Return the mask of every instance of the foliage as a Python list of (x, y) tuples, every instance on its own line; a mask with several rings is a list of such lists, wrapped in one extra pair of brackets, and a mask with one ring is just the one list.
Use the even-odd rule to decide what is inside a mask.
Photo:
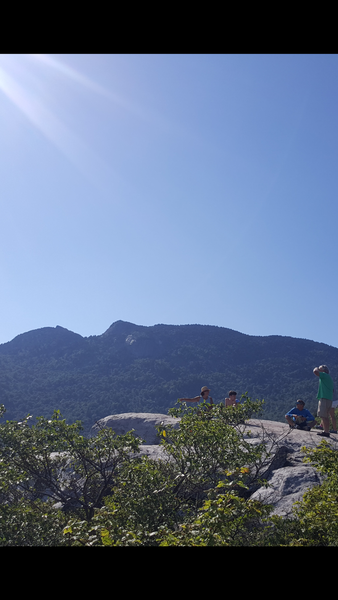
[(235, 407), (226, 407), (222, 405), (212, 405), (205, 403), (198, 407), (188, 407), (174, 408), (168, 412), (173, 416), (181, 416), (180, 429), (175, 429), (171, 426), (159, 427), (159, 432), (162, 436), (162, 446), (172, 462), (176, 465), (181, 476), (180, 491), (187, 498), (202, 498), (205, 490), (215, 486), (219, 480), (224, 478), (224, 474), (231, 473), (235, 474), (241, 467), (248, 467), (248, 472), (246, 480), (247, 485), (251, 485), (265, 469), (270, 457), (264, 444), (252, 445), (250, 441), (249, 433), (245, 432), (245, 420), (251, 417), (253, 413), (261, 411), (263, 402), (253, 402), (247, 397), (243, 404)]
[[(262, 505), (259, 501), (245, 500), (227, 488), (225, 493), (217, 495), (213, 498), (210, 497), (199, 511), (194, 521), (182, 524), (177, 531), (171, 531), (167, 528), (160, 529), (158, 541), (160, 546), (253, 546), (261, 545), (264, 540), (264, 521), (273, 509), (268, 505)], [(230, 484), (219, 484), (219, 487), (226, 487)]]
[[(72, 520), (65, 532), (70, 542), (76, 545), (169, 545), (184, 545), (197, 529), (196, 545), (245, 545), (260, 537), (253, 533), (255, 528), (270, 511), (269, 507), (261, 507), (260, 503), (246, 500), (246, 493), (251, 485), (258, 481), (272, 459), (264, 444), (252, 445), (244, 432), (243, 416), (261, 408), (261, 403), (252, 403), (248, 398), (244, 406), (229, 410), (222, 407), (206, 404), (194, 409), (174, 408), (172, 414), (181, 414), (180, 428), (158, 426), (163, 456), (161, 461), (154, 461), (145, 456), (134, 460), (120, 469), (118, 482), (105, 502), (105, 508), (96, 511), (91, 522)], [(205, 525), (208, 520), (213, 523), (208, 534)], [(226, 487), (226, 494), (220, 493)]]
[[(51, 419), (39, 418), (34, 426), (28, 416), (20, 421), (6, 421), (0, 425), (0, 546), (305, 546), (336, 546), (338, 542), (338, 454), (324, 439), (316, 449), (304, 449), (306, 460), (315, 466), (325, 478), (322, 484), (307, 491), (301, 502), (295, 504), (292, 519), (271, 515), (272, 507), (249, 499), (255, 486), (264, 484), (264, 475), (274, 457), (273, 450), (264, 443), (252, 444), (247, 426), (248, 419), (262, 410), (262, 403), (243, 398), (243, 403), (235, 408), (204, 403), (196, 408), (178, 404), (169, 412), (181, 418), (179, 430), (167, 425), (158, 427), (162, 459), (157, 461), (139, 453), (139, 442), (131, 432), (119, 437), (109, 429), (102, 429), (94, 438), (86, 438), (79, 422), (68, 425), (57, 410)], [(1, 406), (0, 417), (5, 412)]]
[[(136, 495), (124, 508), (115, 497), (106, 498), (106, 509), (97, 510), (91, 523), (73, 520), (64, 531), (72, 545), (141, 546), (239, 546), (264, 545), (264, 521), (270, 513), (272, 508), (257, 501), (246, 500), (238, 495), (229, 483), (222, 482), (213, 490), (208, 492), (208, 497), (196, 511), (192, 511), (187, 508), (186, 512), (182, 511), (183, 503), (178, 510), (180, 499), (171, 494), (168, 486), (165, 494), (154, 485), (147, 488), (147, 492), (141, 495), (141, 504), (137, 505)], [(171, 498), (172, 506), (178, 513), (174, 519), (168, 510)], [(145, 460), (144, 475), (151, 465)], [(159, 518), (160, 507), (164, 507), (164, 514)], [(158, 516), (153, 518), (152, 513), (154, 506)], [(237, 482), (237, 490), (241, 485), (238, 477)], [(226, 487), (224, 494), (218, 492)], [(160, 498), (155, 492), (162, 494)], [(146, 480), (146, 477), (138, 483)]]
[[(66, 424), (59, 411), (55, 411), (52, 418), (48, 420), (43, 417), (37, 418), (37, 424), (29, 426), (29, 416), (19, 422), (7, 421), (0, 425), (0, 493), (2, 522), (13, 523), (9, 529), (2, 530), (2, 539), (6, 542), (16, 529), (20, 520), (20, 513), (29, 531), (40, 513), (46, 515), (54, 521), (58, 519), (55, 507), (51, 513), (51, 507), (58, 503), (63, 510), (82, 515), (85, 520), (91, 520), (95, 509), (103, 506), (105, 496), (111, 491), (121, 465), (130, 462), (134, 453), (138, 451), (139, 443), (131, 432), (123, 436), (118, 436), (110, 429), (102, 429), (95, 438), (87, 438), (82, 435), (81, 423)], [(33, 543), (34, 539), (27, 533), (28, 539)], [(4, 413), (3, 405), (0, 412)]]
[(65, 535), (75, 545), (134, 545), (156, 545), (155, 533), (161, 525), (166, 524), (172, 529), (179, 518), (177, 512), (182, 504), (175, 493), (175, 471), (170, 464), (160, 461), (158, 463), (145, 456), (140, 459), (135, 459), (131, 465), (121, 469), (119, 482), (115, 487), (111, 496), (105, 498), (105, 507), (96, 511), (91, 522), (80, 521), (76, 518), (69, 522), (69, 526), (65, 531)]
[(21, 497), (20, 500), (5, 504), (0, 504), (0, 546), (59, 546), (68, 545), (68, 541), (63, 534), (63, 530), (67, 523), (67, 516), (60, 511), (52, 507), (50, 503), (37, 500), (33, 502)]

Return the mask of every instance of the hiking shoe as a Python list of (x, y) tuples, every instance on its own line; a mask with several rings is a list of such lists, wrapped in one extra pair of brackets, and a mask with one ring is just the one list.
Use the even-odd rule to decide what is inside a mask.
[(321, 429), (322, 430), (323, 429), (322, 425), (316, 425), (315, 424), (314, 429)]
[(317, 433), (318, 436), (326, 437), (330, 437), (330, 434), (323, 431), (324, 432)]
[(330, 430), (330, 434), (331, 433), (337, 434), (337, 430)]

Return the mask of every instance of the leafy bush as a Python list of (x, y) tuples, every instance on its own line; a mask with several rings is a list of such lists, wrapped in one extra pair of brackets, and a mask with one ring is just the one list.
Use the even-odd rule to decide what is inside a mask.
[[(121, 465), (130, 462), (133, 455), (139, 449), (139, 441), (130, 433), (123, 436), (117, 436), (109, 429), (102, 429), (94, 439), (89, 439), (83, 436), (80, 422), (68, 426), (59, 411), (55, 411), (52, 419), (38, 418), (36, 425), (29, 426), (29, 417), (19, 421), (7, 421), (0, 426), (0, 539), (4, 545), (22, 544), (24, 539), (26, 545), (36, 545), (37, 540), (38, 522), (40, 528), (39, 541), (42, 542), (49, 523), (59, 524), (58, 532), (52, 537), (48, 536), (48, 543), (59, 540), (59, 529), (66, 524), (63, 516), (58, 516), (57, 508), (62, 508), (63, 515), (68, 512), (81, 516), (88, 521), (93, 517), (95, 509), (104, 506), (104, 496), (110, 493)], [(4, 413), (3, 405), (0, 412)]]
[(33, 426), (28, 417), (19, 421), (7, 421), (0, 425), (0, 545), (7, 546), (224, 546), (335, 546), (338, 542), (338, 454), (324, 439), (317, 449), (305, 449), (306, 457), (326, 478), (323, 484), (307, 491), (302, 500), (294, 506), (293, 518), (289, 519), (271, 515), (272, 507), (250, 499), (250, 494), (255, 486), (264, 484), (264, 475), (275, 454), (263, 443), (252, 443), (246, 424), (248, 419), (262, 409), (262, 403), (245, 398), (243, 404), (235, 407), (205, 404), (193, 408), (178, 404), (170, 412), (181, 419), (179, 429), (162, 425), (158, 427), (162, 459), (157, 461), (139, 453), (139, 442), (131, 432), (119, 437), (110, 429), (102, 429), (95, 438), (85, 438), (79, 422), (68, 425), (57, 410), (51, 419), (39, 418)]
[[(169, 426), (158, 426), (163, 454), (161, 461), (155, 461), (145, 456), (121, 467), (118, 480), (110, 496), (105, 499), (105, 507), (96, 511), (90, 523), (73, 519), (65, 533), (75, 545), (186, 545), (193, 537), (195, 545), (244, 544), (253, 541), (255, 527), (270, 511), (270, 507), (261, 507), (260, 503), (245, 500), (245, 493), (253, 483), (257, 483), (272, 458), (264, 444), (252, 445), (245, 432), (244, 419), (260, 409), (262, 403), (253, 403), (247, 398), (244, 404), (233, 409), (226, 409), (223, 405), (212, 406), (206, 403), (198, 408), (176, 407), (170, 413), (181, 417), (180, 429)], [(215, 522), (208, 535), (204, 532), (207, 520)]]

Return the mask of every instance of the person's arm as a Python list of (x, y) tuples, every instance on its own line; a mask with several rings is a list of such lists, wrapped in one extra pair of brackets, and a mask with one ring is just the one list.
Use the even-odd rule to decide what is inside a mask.
[(306, 409), (305, 408), (306, 412), (306, 420), (309, 421), (314, 421), (315, 419), (315, 417)]
[(318, 378), (320, 373), (320, 372), (318, 367), (316, 367), (317, 368), (314, 368), (313, 372)]
[(196, 402), (200, 400), (201, 396), (198, 396), (194, 398), (180, 398), (179, 401), (184, 402)]
[(290, 416), (288, 417), (293, 417), (294, 415), (294, 417), (298, 416), (298, 413), (296, 412), (292, 412), (298, 410), (295, 408), (291, 409), (290, 410), (285, 416), (285, 417)]

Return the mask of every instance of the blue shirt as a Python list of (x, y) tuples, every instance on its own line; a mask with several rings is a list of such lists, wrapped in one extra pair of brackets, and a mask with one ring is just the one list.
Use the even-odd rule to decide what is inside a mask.
[(300, 410), (296, 407), (292, 409), (286, 414), (289, 416), (295, 415), (300, 416), (306, 417), (306, 421), (314, 421), (315, 419), (313, 416), (307, 409), (303, 408), (303, 410)]

